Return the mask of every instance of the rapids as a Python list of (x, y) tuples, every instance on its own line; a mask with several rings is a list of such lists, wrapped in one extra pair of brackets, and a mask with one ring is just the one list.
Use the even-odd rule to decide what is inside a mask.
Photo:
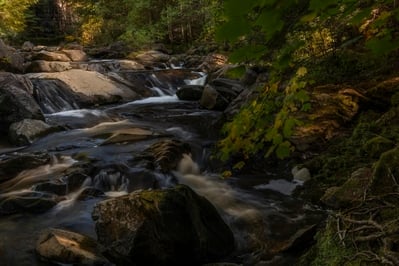
[[(73, 99), (68, 99), (69, 95), (56, 92), (57, 103), (52, 102), (54, 82), (35, 80), (35, 87), (46, 86), (39, 99), (48, 123), (62, 127), (67, 130), (52, 133), (25, 147), (15, 148), (0, 145), (0, 158), (15, 151), (27, 153), (47, 152), (52, 158), (47, 164), (23, 171), (11, 179), (0, 184), (0, 198), (38, 193), (36, 185), (43, 182), (62, 182), (66, 171), (71, 168), (78, 167), (81, 161), (89, 160), (93, 169), (90, 175), (84, 176), (80, 186), (73, 189), (67, 188), (65, 195), (58, 196), (54, 207), (43, 213), (20, 213), (0, 216), (0, 251), (1, 265), (48, 265), (43, 262), (38, 261), (34, 255), (34, 248), (38, 233), (45, 228), (52, 227), (63, 228), (95, 237), (94, 224), (91, 218), (91, 212), (95, 203), (109, 197), (115, 197), (126, 194), (134, 190), (152, 187), (149, 180), (154, 180), (158, 187), (169, 187), (179, 183), (186, 184), (213, 203), (234, 232), (237, 243), (236, 260), (250, 264), (260, 256), (265, 249), (272, 249), (274, 244), (289, 240), (299, 229), (317, 223), (322, 215), (318, 209), (290, 196), (297, 183), (284, 173), (270, 175), (246, 177), (233, 177), (228, 180), (222, 180), (218, 174), (213, 172), (209, 158), (214, 143), (218, 135), (218, 123), (223, 113), (203, 109), (195, 102), (179, 101), (175, 94), (178, 88), (168, 84), (163, 84), (152, 74), (148, 88), (153, 96), (121, 104), (79, 109)], [(192, 149), (192, 154), (185, 154), (176, 172), (171, 175), (156, 171), (152, 172), (144, 171), (142, 166), (132, 163), (136, 157), (152, 144), (164, 138), (175, 138), (189, 143)], [(185, 79), (183, 83), (189, 84), (204, 85), (207, 77), (204, 73), (198, 73), (200, 77), (195, 79)], [(88, 188), (93, 188), (96, 194), (83, 197)], [(282, 263), (291, 263), (288, 254)]]

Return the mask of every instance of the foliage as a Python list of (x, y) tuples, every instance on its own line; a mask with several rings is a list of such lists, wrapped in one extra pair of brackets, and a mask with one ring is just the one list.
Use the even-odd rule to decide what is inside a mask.
[[(227, 0), (224, 5), (226, 21), (219, 30), (217, 36), (219, 40), (229, 42), (233, 48), (230, 60), (237, 63), (263, 64), (268, 66), (269, 78), (268, 83), (256, 99), (244, 106), (232, 121), (226, 124), (224, 129), (225, 137), (220, 143), (221, 159), (227, 159), (234, 154), (242, 154), (245, 158), (260, 151), (269, 157), (273, 152), (280, 158), (286, 158), (295, 148), (290, 140), (294, 130), (302, 122), (294, 118), (298, 112), (310, 111), (309, 97), (306, 92), (306, 87), (316, 82), (326, 81), (326, 75), (334, 77), (335, 73), (343, 73), (336, 76), (334, 80), (342, 82), (360, 73), (364, 74), (374, 67), (372, 57), (377, 59), (373, 61), (383, 62), (382, 57), (399, 49), (399, 33), (397, 29), (399, 22), (399, 9), (393, 0), (369, 1), (341, 0), (337, 1), (299, 0), (285, 0), (281, 1), (269, 0), (253, 0), (249, 1)], [(350, 57), (353, 61), (346, 61), (345, 54), (353, 50), (361, 52), (363, 64), (358, 57)], [(305, 68), (308, 72), (306, 76), (300, 74)], [(319, 66), (325, 63), (325, 69)], [(340, 80), (341, 74), (345, 78)]]
[(104, 44), (122, 40), (135, 46), (140, 47), (144, 45), (159, 42), (178, 44), (182, 43), (188, 44), (201, 38), (208, 38), (213, 35), (212, 32), (219, 21), (216, 14), (219, 12), (220, 0), (205, 0), (201, 1), (187, 0), (176, 0), (172, 1), (160, 0), (128, 0), (118, 1), (114, 0), (106, 1), (102, 0), (98, 1), (90, 0), (71, 0), (74, 4), (74, 8), (80, 15), (80, 36), (83, 43), (88, 44)]
[(29, 8), (33, 5), (39, 1), (37, 0), (0, 0), (0, 37), (14, 36), (25, 28), (25, 21), (29, 15)]

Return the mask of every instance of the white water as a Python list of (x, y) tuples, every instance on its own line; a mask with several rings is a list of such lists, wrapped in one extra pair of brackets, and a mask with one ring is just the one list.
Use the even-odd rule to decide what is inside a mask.
[(236, 242), (238, 249), (244, 249), (248, 247), (249, 243), (255, 239), (262, 239), (262, 236), (253, 235), (252, 228), (247, 231), (242, 228), (237, 228), (244, 223), (248, 225), (255, 224), (258, 226), (264, 223), (265, 216), (262, 212), (266, 207), (251, 195), (233, 188), (220, 178), (219, 176), (205, 175), (200, 175), (198, 165), (192, 160), (191, 155), (185, 154), (180, 162), (178, 166), (178, 170), (175, 174), (179, 182), (192, 188), (195, 192), (209, 200), (217, 209), (235, 233)]
[(99, 110), (79, 109), (75, 109), (77, 110), (72, 110), (59, 112), (46, 115), (47, 117), (58, 116), (70, 117), (79, 118), (83, 118), (88, 115), (91, 115), (99, 117), (106, 115), (103, 112)]
[(198, 74), (202, 77), (195, 79), (189, 80), (185, 80), (186, 84), (189, 85), (195, 85), (204, 86), (206, 82), (207, 77), (206, 73), (202, 72), (198, 72)]

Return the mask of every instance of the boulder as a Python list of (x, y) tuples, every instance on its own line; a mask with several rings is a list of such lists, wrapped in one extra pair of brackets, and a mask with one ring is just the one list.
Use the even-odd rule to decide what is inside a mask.
[(21, 47), (21, 50), (27, 52), (33, 51), (33, 50), (35, 46), (32, 42), (29, 41), (25, 41)]
[(205, 108), (208, 109), (213, 110), (217, 110), (221, 111), (226, 109), (229, 104), (229, 101), (224, 97), (213, 87), (209, 85), (206, 85), (203, 91), (200, 101), (200, 105)]
[(199, 101), (201, 98), (204, 88), (204, 86), (196, 85), (184, 85), (178, 89), (176, 93), (176, 94), (180, 100), (195, 101)]
[(136, 60), (140, 63), (146, 67), (151, 68), (159, 67), (160, 68), (164, 68), (166, 67), (165, 63), (169, 62), (170, 57), (171, 56), (160, 51), (154, 50), (149, 50), (151, 51), (146, 51), (142, 53), (140, 53), (136, 55), (130, 55), (128, 56), (133, 58), (132, 59)]
[(41, 232), (41, 233), (36, 244), (36, 252), (40, 258), (42, 260), (56, 264), (80, 265), (112, 265), (101, 253), (102, 247), (93, 239), (87, 236), (73, 232), (60, 229), (51, 228)]
[(355, 206), (360, 203), (364, 200), (364, 196), (369, 187), (369, 184), (372, 179), (372, 170), (368, 168), (361, 168), (356, 171), (352, 173), (351, 177), (340, 187), (332, 187), (327, 190), (321, 199), (322, 202), (328, 206), (336, 209), (343, 208), (351, 207)]
[(53, 61), (70, 62), (71, 60), (67, 55), (61, 52), (55, 51), (56, 52), (45, 51), (43, 50), (34, 54), (32, 59), (35, 60)]
[(28, 64), (25, 71), (29, 73), (52, 72), (59, 72), (66, 71), (72, 68), (71, 64), (68, 62), (54, 61), (34, 60), (36, 61), (32, 61), (29, 65)]
[(65, 84), (71, 89), (73, 93), (86, 102), (90, 101), (90, 105), (99, 104), (111, 103), (123, 100), (124, 101), (131, 101), (140, 98), (140, 96), (130, 88), (125, 85), (109, 79), (109, 78), (102, 74), (96, 72), (80, 70), (81, 69), (72, 69), (67, 71), (54, 73), (43, 73), (29, 74), (29, 77), (35, 79), (56, 79), (63, 82)]
[(311, 148), (316, 149), (321, 148), (322, 143), (329, 140), (338, 135), (340, 131), (339, 129), (351, 121), (359, 112), (361, 100), (362, 101), (366, 99), (358, 90), (340, 85), (325, 85), (314, 88), (309, 95), (310, 97), (311, 110), (301, 112), (297, 112), (296, 118), (302, 122), (302, 125), (296, 127), (290, 141), (295, 144), (296, 150), (301, 151), (305, 151)]
[(23, 72), (24, 68), (24, 61), (23, 57), (19, 54), (17, 53), (15, 49), (9, 46), (7, 46), (0, 38), (0, 70), (8, 71), (13, 72)]
[(5, 215), (9, 215), (17, 213), (44, 213), (52, 208), (58, 203), (58, 199), (55, 195), (47, 193), (37, 192), (31, 192), (27, 191), (29, 192), (24, 192), (8, 194), (3, 194), (7, 196), (0, 196), (0, 216)]
[(0, 72), (0, 131), (6, 132), (11, 124), (27, 118), (30, 119), (44, 120), (44, 117), (39, 106), (34, 99), (32, 95), (33, 91), (33, 86), (29, 79), (25, 77), (5, 72)]
[(24, 170), (36, 168), (37, 167), (46, 164), (50, 161), (50, 156), (46, 153), (38, 153), (34, 154), (22, 153), (13, 153), (2, 157), (0, 161), (0, 183), (4, 181), (8, 180), (16, 176), (20, 172)]
[(68, 59), (69, 57), (71, 61), (75, 62), (86, 61), (88, 60), (88, 56), (87, 55), (83, 50), (75, 49), (63, 49), (61, 52), (68, 56)]
[(199, 196), (188, 187), (180, 185), (172, 189), (134, 192), (128, 195), (100, 202), (95, 206), (92, 216), (96, 224), (96, 230), (99, 242), (105, 246), (107, 255), (113, 261), (119, 264), (154, 265), (196, 265), (221, 259), (234, 250), (234, 238), (232, 232), (219, 215), (213, 205), (203, 197)]
[(63, 196), (67, 194), (67, 184), (58, 180), (54, 180), (56, 181), (51, 181), (40, 183), (36, 185), (33, 186), (32, 190), (37, 191), (50, 193), (55, 194), (59, 196)]
[(40, 120), (26, 119), (21, 120), (23, 121), (16, 122), (11, 125), (8, 132), (9, 136), (9, 140), (13, 143), (17, 145), (25, 145), (30, 144), (36, 139), (41, 136), (45, 135), (53, 129), (51, 126)]

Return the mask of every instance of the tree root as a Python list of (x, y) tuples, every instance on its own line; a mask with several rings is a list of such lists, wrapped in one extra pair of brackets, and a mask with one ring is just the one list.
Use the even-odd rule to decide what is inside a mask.
[(399, 193), (392, 193), (377, 197), (368, 197), (358, 206), (335, 214), (337, 235), (341, 244), (347, 247), (351, 247), (355, 250), (355, 254), (348, 259), (353, 261), (356, 260), (361, 262), (361, 264), (369, 265), (374, 263), (380, 265), (399, 265)]

